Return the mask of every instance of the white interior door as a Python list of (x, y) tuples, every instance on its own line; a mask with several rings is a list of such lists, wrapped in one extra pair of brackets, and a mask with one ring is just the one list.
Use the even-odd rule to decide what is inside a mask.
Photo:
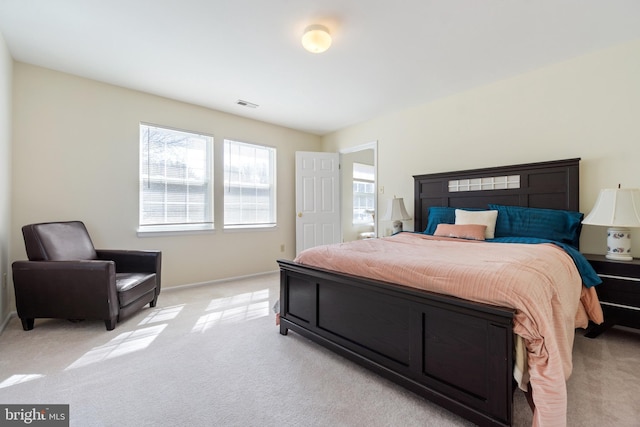
[(298, 254), (305, 249), (320, 245), (341, 242), (340, 219), (339, 161), (339, 153), (303, 152), (296, 152), (296, 253)]

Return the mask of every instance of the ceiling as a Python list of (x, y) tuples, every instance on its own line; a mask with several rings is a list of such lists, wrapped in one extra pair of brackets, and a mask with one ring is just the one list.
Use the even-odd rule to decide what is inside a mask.
[[(379, 0), (0, 0), (0, 32), (15, 60), (321, 135), (410, 106), (427, 103), (450, 95), (640, 37), (640, 0)], [(305, 26), (324, 23), (333, 35), (333, 45), (323, 54), (306, 53), (299, 42)], [(237, 105), (239, 99), (260, 105), (256, 109)]]

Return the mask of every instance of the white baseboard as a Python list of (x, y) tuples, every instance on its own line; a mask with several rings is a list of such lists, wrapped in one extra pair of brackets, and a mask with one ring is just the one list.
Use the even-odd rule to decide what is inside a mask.
[(0, 325), (0, 335), (2, 334), (9, 322), (13, 317), (17, 316), (17, 312), (15, 311), (10, 311), (7, 315), (3, 321)]
[(220, 279), (209, 281), (201, 282), (179, 285), (168, 287), (162, 287), (162, 292), (166, 292), (174, 290), (178, 290), (193, 287), (213, 285), (228, 282), (259, 277), (272, 274), (280, 272), (278, 270), (274, 270), (272, 271), (264, 272), (241, 276), (237, 276), (233, 277)]

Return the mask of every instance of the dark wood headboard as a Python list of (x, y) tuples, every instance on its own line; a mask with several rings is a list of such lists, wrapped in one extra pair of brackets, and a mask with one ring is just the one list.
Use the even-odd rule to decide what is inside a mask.
[(486, 208), (488, 203), (542, 208), (561, 209), (579, 211), (579, 166), (580, 158), (460, 171), (418, 175), (414, 176), (414, 231), (423, 231), (427, 225), (428, 207), (435, 206), (465, 208)]

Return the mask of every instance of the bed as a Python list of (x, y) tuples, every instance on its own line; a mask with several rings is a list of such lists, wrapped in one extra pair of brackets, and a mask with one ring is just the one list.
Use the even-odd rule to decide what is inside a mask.
[[(585, 264), (579, 272), (572, 256), (555, 244), (526, 245), (514, 241), (512, 246), (452, 237), (426, 235), (421, 232), (452, 220), (436, 220), (436, 215), (476, 215), (476, 209), (515, 207), (578, 212), (579, 159), (564, 160), (414, 176), (415, 188), (414, 233), (404, 233), (388, 238), (357, 241), (368, 260), (361, 261), (339, 264), (344, 255), (338, 251), (333, 257), (337, 264), (316, 264), (312, 256), (297, 257), (295, 261), (279, 260), (281, 279), (280, 310), (280, 333), (285, 335), (292, 330), (332, 350), (479, 425), (511, 425), (513, 416), (512, 400), (515, 387), (527, 388), (527, 375), (531, 376), (535, 406), (534, 425), (557, 425), (566, 423), (566, 380), (571, 370), (571, 352), (574, 326), (585, 326), (589, 318), (599, 323), (601, 314), (593, 288), (582, 287), (583, 274), (597, 276)], [(520, 251), (520, 246), (537, 247), (536, 251), (549, 252), (548, 265), (560, 263), (555, 269), (568, 275), (558, 281), (572, 283), (570, 299), (576, 306), (576, 313), (562, 313), (561, 307), (549, 317), (564, 316), (564, 326), (551, 326), (542, 332), (566, 336), (533, 339), (527, 331), (547, 322), (546, 315), (523, 322), (523, 309), (503, 298), (484, 300), (464, 291), (457, 296), (442, 284), (448, 280), (454, 289), (470, 289), (483, 280), (495, 288), (503, 282), (483, 272), (476, 277), (467, 269), (465, 275), (445, 280), (441, 269), (436, 278), (428, 278), (421, 288), (404, 282), (406, 269), (401, 262), (379, 268), (377, 274), (369, 273), (373, 265), (382, 265), (386, 256), (377, 258), (387, 246), (397, 248), (412, 245), (415, 240), (437, 242), (438, 252), (426, 247), (423, 259), (440, 257), (450, 246), (461, 242), (472, 251), (493, 245)], [(344, 244), (309, 250), (312, 255), (350, 246)], [(543, 360), (533, 359), (535, 348), (550, 354)], [(384, 275), (392, 270), (401, 270), (400, 276)], [(530, 264), (526, 257), (527, 249), (522, 248), (524, 265)], [(434, 268), (446, 264), (445, 258), (439, 258)], [(404, 260), (412, 258), (408, 253), (399, 252)]]

